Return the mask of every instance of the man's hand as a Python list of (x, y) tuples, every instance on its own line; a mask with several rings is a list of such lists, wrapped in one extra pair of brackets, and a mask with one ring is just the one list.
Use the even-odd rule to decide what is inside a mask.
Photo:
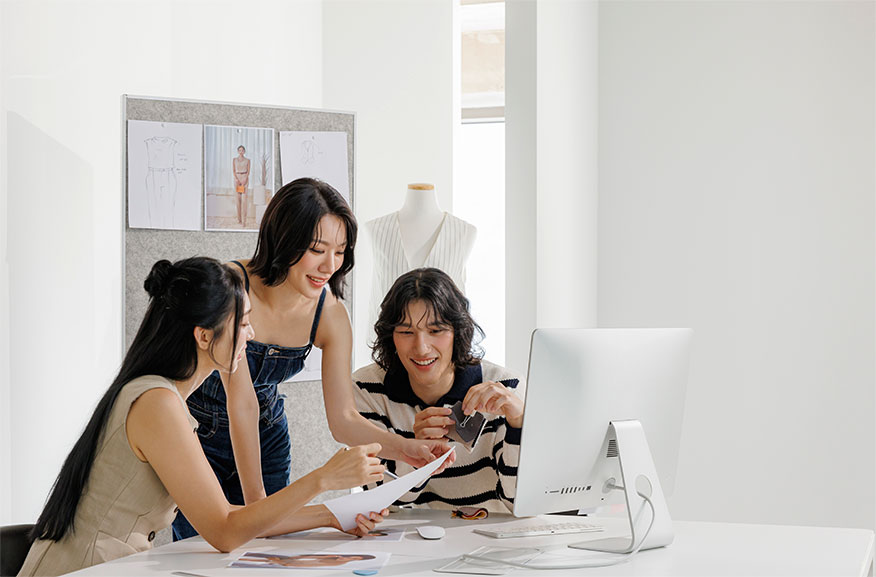
[(413, 426), (415, 438), (420, 439), (440, 439), (446, 436), (450, 427), (454, 426), (454, 421), (449, 416), (452, 412), (450, 408), (440, 407), (429, 407), (415, 415)]
[[(422, 467), (437, 458), (443, 455), (450, 447), (447, 441), (426, 439), (403, 439), (400, 446), (401, 456), (401, 460), (416, 468)], [(445, 461), (433, 474), (434, 475), (441, 472), (455, 461), (456, 455), (454, 451)]]
[(509, 426), (516, 428), (521, 428), (524, 410), (524, 402), (514, 394), (513, 390), (500, 383), (491, 381), (479, 384), (470, 388), (463, 402), (462, 409), (464, 414), (469, 415), (477, 411), (495, 415), (504, 416)]

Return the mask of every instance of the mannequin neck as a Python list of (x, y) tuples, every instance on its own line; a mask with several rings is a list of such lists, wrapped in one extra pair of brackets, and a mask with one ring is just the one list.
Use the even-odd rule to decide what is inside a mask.
[(438, 225), (443, 218), (444, 214), (439, 205), (434, 187), (430, 188), (426, 188), (421, 184), (416, 188), (412, 186), (407, 189), (404, 203), (399, 212), (399, 218), (403, 221), (413, 221), (433, 223), (433, 227)]
[(406, 258), (410, 266), (414, 268), (423, 266), (434, 243), (443, 222), (445, 214), (439, 206), (434, 188), (430, 185), (410, 185), (407, 191), (405, 201), (398, 213), (399, 230)]

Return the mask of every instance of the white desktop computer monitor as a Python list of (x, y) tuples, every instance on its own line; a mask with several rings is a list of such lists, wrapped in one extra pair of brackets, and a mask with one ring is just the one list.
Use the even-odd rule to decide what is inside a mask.
[(514, 513), (518, 517), (620, 504), (624, 504), (631, 528), (629, 538), (594, 540), (580, 544), (581, 548), (620, 553), (668, 545), (672, 540), (672, 525), (663, 495), (674, 488), (689, 362), (691, 329), (536, 329), (532, 335)]

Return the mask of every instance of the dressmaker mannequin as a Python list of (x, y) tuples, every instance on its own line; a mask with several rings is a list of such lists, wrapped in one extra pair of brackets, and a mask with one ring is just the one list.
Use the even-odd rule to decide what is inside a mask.
[(438, 235), (445, 217), (445, 212), (439, 207), (434, 186), (430, 184), (409, 184), (407, 190), (404, 203), (397, 214), (402, 244), (409, 265), (413, 268), (418, 268), (423, 266)]
[(383, 216), (366, 223), (366, 228), (370, 234), (375, 258), (371, 302), (371, 321), (376, 320), (380, 303), (397, 277), (415, 268), (426, 267), (438, 268), (449, 274), (461, 291), (465, 291), (465, 264), (473, 247), (477, 232), (474, 226), (442, 210), (438, 203), (434, 186), (430, 184), (409, 184), (404, 203), (400, 210)]

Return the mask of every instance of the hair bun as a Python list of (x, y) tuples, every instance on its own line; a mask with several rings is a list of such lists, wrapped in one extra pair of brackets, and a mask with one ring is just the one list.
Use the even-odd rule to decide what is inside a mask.
[(168, 287), (168, 283), (173, 265), (169, 260), (160, 260), (154, 264), (149, 274), (144, 282), (144, 287), (148, 294), (153, 298), (158, 298), (164, 295)]

